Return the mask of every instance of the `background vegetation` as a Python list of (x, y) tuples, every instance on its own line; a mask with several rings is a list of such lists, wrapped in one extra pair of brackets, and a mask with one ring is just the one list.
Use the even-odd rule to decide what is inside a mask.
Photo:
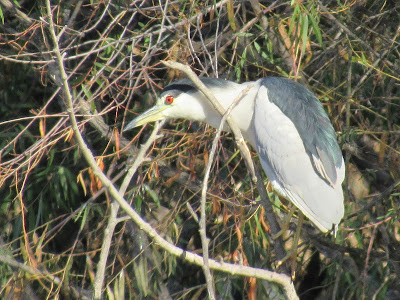
[[(224, 78), (241, 82), (268, 76), (285, 76), (300, 82), (312, 90), (323, 103), (333, 122), (346, 161), (347, 175), (344, 186), (346, 213), (336, 238), (319, 233), (310, 226), (305, 226), (299, 243), (296, 264), (290, 264), (295, 272), (294, 286), (302, 299), (400, 299), (400, 187), (400, 86), (400, 6), (394, 1), (371, 0), (359, 1), (97, 1), (68, 0), (51, 3), (52, 13), (81, 131), (100, 168), (119, 186), (140, 145), (148, 139), (152, 125), (122, 135), (121, 128), (136, 115), (152, 105), (163, 86), (183, 75), (162, 65), (162, 59), (187, 63), (198, 75)], [(113, 200), (86, 162), (70, 125), (60, 70), (56, 61), (46, 1), (0, 0), (0, 206), (0, 297), (6, 299), (63, 299), (91, 297), (111, 207)], [(202, 253), (196, 218), (199, 209), (200, 189), (215, 130), (201, 124), (175, 120), (166, 124), (162, 130), (163, 137), (152, 143), (148, 158), (135, 174), (125, 195), (131, 206), (167, 240), (188, 251)], [(210, 239), (210, 258), (280, 272), (275, 250), (263, 210), (258, 205), (258, 194), (230, 134), (221, 138), (211, 175), (207, 197), (207, 235)], [(203, 299), (207, 293), (202, 269), (170, 254), (162, 249), (120, 210), (107, 258), (103, 294), (105, 298), (156, 299)], [(279, 285), (266, 281), (218, 272), (213, 272), (217, 294), (222, 299), (283, 299), (284, 295)], [(268, 189), (278, 217), (283, 219), (292, 206)], [(287, 250), (291, 247), (296, 227), (293, 223), (282, 239)]]

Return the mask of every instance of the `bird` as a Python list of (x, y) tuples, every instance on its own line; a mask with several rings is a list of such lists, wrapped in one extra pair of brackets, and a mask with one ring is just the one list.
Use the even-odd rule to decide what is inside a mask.
[[(258, 154), (262, 167), (276, 192), (290, 201), (322, 232), (337, 232), (338, 226), (344, 215), (344, 198), (342, 185), (345, 175), (345, 166), (341, 150), (337, 141), (335, 130), (321, 103), (315, 95), (304, 86), (290, 79), (282, 77), (267, 77), (252, 81), (240, 83), (217, 78), (199, 77), (203, 84), (212, 92), (223, 107), (227, 109), (238, 96), (246, 89), (244, 96), (229, 115), (239, 128), (244, 138)], [(134, 119), (125, 127), (124, 131), (152, 122), (167, 119), (183, 119), (204, 122), (215, 128), (219, 127), (222, 118), (194, 83), (188, 79), (182, 79), (166, 86), (160, 94), (154, 106)], [(224, 124), (223, 131), (230, 131), (229, 126)]]

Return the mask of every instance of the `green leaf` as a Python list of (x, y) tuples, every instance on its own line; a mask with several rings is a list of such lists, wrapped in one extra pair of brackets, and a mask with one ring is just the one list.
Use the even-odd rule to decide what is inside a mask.
[(305, 52), (308, 39), (308, 14), (304, 15), (302, 25), (302, 50), (303, 54)]
[(14, 4), (19, 8), (21, 8), (21, 7), (17, 0), (13, 0)]
[(160, 207), (160, 203), (157, 193), (148, 186), (149, 185), (143, 184), (144, 188), (149, 195), (153, 200), (156, 203), (157, 207)]
[[(291, 35), (294, 26), (297, 25), (298, 21), (297, 23), (298, 16), (300, 12), (300, 7), (299, 5), (295, 5), (293, 13), (290, 19), (290, 23), (289, 30), (288, 34)], [(297, 26), (296, 27), (297, 29)]]
[(86, 223), (89, 211), (89, 207), (86, 207), (86, 209), (84, 209), (84, 211), (80, 227), (80, 230), (83, 230), (85, 223)]
[(138, 194), (135, 198), (136, 202), (135, 200), (135, 209), (140, 215), (141, 211), (141, 207), (143, 200), (143, 198), (139, 195)]
[(318, 25), (317, 21), (313, 15), (311, 13), (310, 18), (311, 24), (315, 35), (318, 41), (318, 42), (322, 47), (323, 42), (322, 41), (322, 36), (320, 28)]
[(238, 37), (251, 37), (255, 35), (253, 33), (243, 32), (237, 32), (239, 33), (234, 33), (233, 36)]
[(122, 269), (118, 276), (115, 280), (114, 285), (114, 289), (115, 299), (124, 299), (125, 291), (125, 281), (124, 270)]
[(247, 54), (247, 47), (246, 47), (243, 52), (242, 55), (242, 59), (240, 61), (240, 67), (243, 68), (246, 60)]
[(3, 24), (4, 24), (4, 17), (1, 7), (0, 8), (0, 17)]
[(150, 294), (149, 284), (149, 280), (148, 276), (149, 272), (147, 265), (147, 259), (142, 257), (139, 258), (139, 263), (134, 262), (133, 265), (136, 282), (140, 291), (146, 296)]

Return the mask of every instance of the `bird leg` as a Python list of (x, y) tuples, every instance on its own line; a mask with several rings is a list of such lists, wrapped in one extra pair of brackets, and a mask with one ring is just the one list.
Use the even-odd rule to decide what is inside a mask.
[(273, 239), (276, 239), (280, 237), (287, 231), (289, 227), (290, 221), (292, 217), (293, 216), (296, 209), (296, 206), (293, 205), (291, 209), (281, 225), (281, 229), (279, 232), (272, 236)]
[(292, 246), (288, 253), (283, 259), (278, 262), (278, 267), (280, 266), (287, 261), (290, 260), (291, 275), (291, 279), (294, 280), (295, 278), (295, 273), (297, 265), (296, 260), (297, 262), (297, 251), (300, 235), (304, 220), (304, 214), (300, 212), (299, 214), (298, 223), (297, 229), (294, 237)]

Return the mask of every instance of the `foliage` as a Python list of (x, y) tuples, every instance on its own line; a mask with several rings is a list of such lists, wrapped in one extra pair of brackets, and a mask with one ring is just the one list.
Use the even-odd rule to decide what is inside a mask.
[[(336, 238), (315, 233), (307, 226), (298, 247), (295, 284), (300, 297), (311, 299), (327, 294), (333, 299), (383, 299), (400, 297), (399, 218), (400, 140), (399, 35), (400, 7), (389, 1), (227, 1), (72, 1), (52, 3), (53, 15), (72, 90), (81, 130), (100, 167), (118, 186), (135, 149), (147, 139), (151, 126), (122, 135), (121, 130), (128, 121), (154, 103), (160, 88), (182, 76), (159, 63), (168, 59), (188, 63), (200, 76), (219, 77), (242, 82), (268, 76), (287, 76), (308, 86), (322, 101), (335, 127), (346, 160), (347, 176), (345, 185), (346, 213)], [(41, 278), (20, 266), (0, 264), (1, 297), (7, 299), (24, 295), (41, 298), (72, 297), (90, 297), (111, 200), (83, 158), (70, 128), (63, 95), (56, 83), (60, 76), (49, 36), (48, 16), (43, 1), (13, 2), (0, 0), (0, 85), (0, 135), (0, 227), (0, 252), (32, 268), (44, 271)], [(201, 184), (214, 130), (201, 124), (175, 120), (168, 123), (150, 153), (150, 159), (141, 166), (125, 196), (134, 208), (167, 240), (188, 251), (201, 252), (198, 225), (193, 212), (198, 213)], [(257, 194), (230, 134), (225, 134), (220, 143), (208, 190), (207, 225), (211, 257), (229, 262), (279, 271), (274, 251), (274, 242), (257, 201)], [(153, 242), (130, 220), (117, 224), (107, 262), (104, 295), (110, 298), (154, 299), (202, 299), (207, 293), (202, 269), (170, 255)], [(272, 283), (215, 272), (214, 277), (217, 292), (222, 299), (283, 299), (281, 288)], [(277, 214), (283, 219), (291, 206), (269, 190)], [(293, 240), (293, 227), (283, 237), (288, 250)]]

